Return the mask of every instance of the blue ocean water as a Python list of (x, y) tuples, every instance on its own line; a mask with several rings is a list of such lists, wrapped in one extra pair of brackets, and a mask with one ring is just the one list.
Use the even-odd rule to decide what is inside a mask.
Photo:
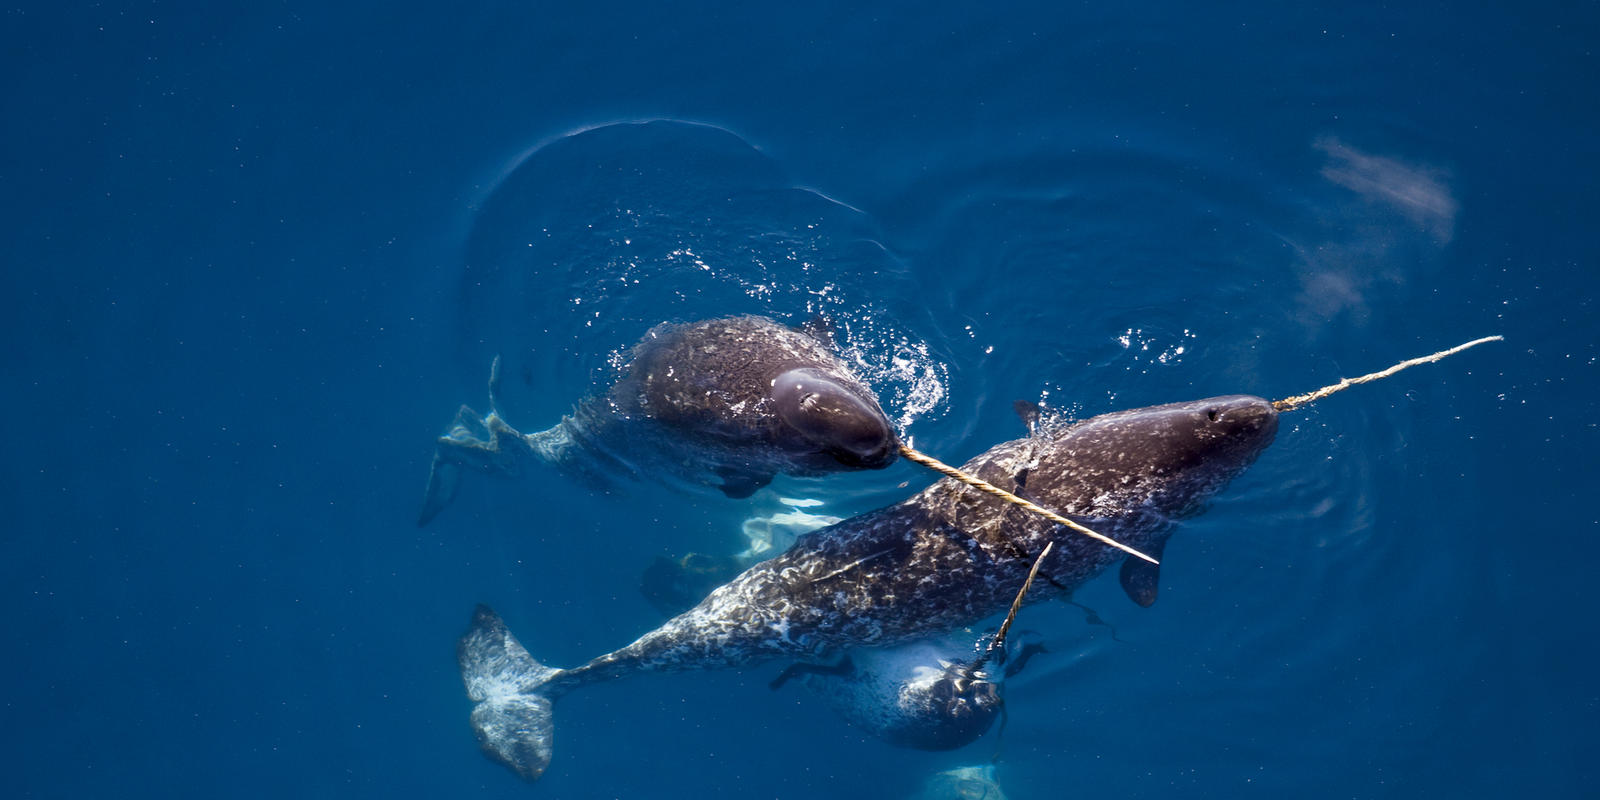
[[(1597, 209), (1595, 4), (1024, 4), (996, 10), (967, 5), (404, 4), (283, 2), (228, 9), (200, 3), (35, 4), (5, 10), (4, 292), (7, 533), (1, 538), (7, 795), (21, 797), (911, 797), (940, 770), (992, 763), (1005, 797), (1594, 796), (1600, 700), (1588, 579), (1596, 545)], [(917, 447), (954, 463), (1023, 432), (1013, 401), (1041, 402), (1063, 418), (1239, 391), (1280, 398), (1491, 333), (1507, 340), (1341, 394), (1287, 417), (1272, 449), (1170, 543), (1156, 605), (1137, 609), (1105, 575), (1068, 604), (1031, 605), (1020, 619), (1052, 648), (1009, 683), (1006, 727), (953, 754), (897, 750), (850, 728), (805, 694), (766, 688), (778, 666), (621, 680), (562, 700), (551, 771), (533, 787), (478, 754), (453, 651), (475, 602), (491, 602), (538, 657), (565, 666), (624, 644), (661, 621), (636, 588), (656, 555), (737, 550), (739, 521), (777, 501), (706, 499), (647, 484), (594, 492), (552, 475), (471, 482), (436, 524), (414, 525), (433, 442), (460, 403), (483, 409), (489, 360), (505, 358), (507, 418), (537, 430), (610, 381), (624, 350), (654, 323), (749, 312), (799, 322), (821, 313)], [(932, 479), (901, 463), (884, 472), (779, 482), (842, 516), (898, 501)]]

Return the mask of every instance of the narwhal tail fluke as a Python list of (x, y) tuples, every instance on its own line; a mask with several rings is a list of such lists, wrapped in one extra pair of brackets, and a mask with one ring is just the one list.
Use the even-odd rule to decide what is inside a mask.
[(553, 697), (547, 684), (563, 670), (548, 667), (533, 659), (510, 632), (498, 614), (485, 605), (478, 605), (468, 630), (458, 645), (458, 659), (467, 694), (475, 703), (471, 716), (471, 724), (482, 748), (488, 756), (504, 764), (529, 781), (538, 780), (551, 761), (553, 729), (552, 710)]
[(418, 520), (418, 527), (425, 527), (455, 499), (459, 485), (463, 461), (463, 454), (469, 452), (472, 446), (490, 438), (491, 432), (471, 408), (463, 405), (458, 411), (447, 434), (438, 439)]
[(455, 499), (462, 471), (468, 470), (485, 474), (512, 477), (519, 475), (528, 461), (557, 461), (560, 453), (548, 442), (561, 440), (560, 424), (556, 433), (547, 432), (528, 437), (513, 428), (495, 413), (482, 418), (471, 407), (461, 406), (448, 432), (437, 439), (428, 482), (418, 520), (419, 526), (426, 526)]

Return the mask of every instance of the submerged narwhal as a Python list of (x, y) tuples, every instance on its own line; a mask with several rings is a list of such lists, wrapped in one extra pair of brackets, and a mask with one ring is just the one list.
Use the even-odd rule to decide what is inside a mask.
[(1004, 711), (1003, 682), (1019, 672), (1034, 655), (1047, 650), (1031, 637), (1010, 643), (1010, 647), (990, 648), (991, 637), (967, 634), (939, 637), (883, 648), (860, 648), (847, 652), (839, 663), (822, 665), (802, 661), (787, 667), (771, 685), (775, 689), (796, 681), (856, 728), (894, 746), (933, 751), (954, 750), (965, 746), (985, 735)]
[[(471, 721), (485, 751), (531, 781), (543, 774), (551, 759), (553, 701), (581, 686), (643, 672), (746, 666), (778, 658), (824, 662), (851, 648), (897, 645), (957, 630), (1007, 608), (1047, 543), (1055, 550), (1040, 562), (1040, 581), (1029, 601), (1071, 591), (1124, 557), (1123, 552), (946, 479), (899, 504), (852, 518), (801, 537), (786, 553), (751, 567), (689, 610), (623, 648), (571, 669), (550, 668), (532, 658), (493, 611), (480, 605), (457, 651), (468, 695), (476, 703)], [(1193, 513), (1254, 461), (1276, 436), (1278, 414), (1271, 403), (1252, 396), (1228, 396), (1101, 415), (1065, 429), (998, 445), (965, 464), (966, 472), (1089, 525), (1131, 548), (1159, 552), (1178, 518)], [(1124, 569), (1124, 587), (1137, 587), (1155, 577), (1143, 567)]]
[[(551, 429), (527, 435), (515, 430), (494, 409), (485, 417), (463, 405), (447, 434), (438, 440), (418, 525), (426, 525), (454, 499), (462, 469), (516, 476), (528, 463), (550, 463), (585, 480), (604, 482), (618, 476), (652, 475), (693, 485), (711, 485), (731, 497), (747, 497), (780, 474), (812, 476), (831, 472), (885, 467), (896, 459), (898, 438), (874, 394), (836, 353), (822, 323), (796, 328), (760, 316), (739, 316), (681, 324), (658, 324), (634, 347), (623, 377), (603, 395), (586, 400)], [(491, 406), (496, 379), (491, 377)]]

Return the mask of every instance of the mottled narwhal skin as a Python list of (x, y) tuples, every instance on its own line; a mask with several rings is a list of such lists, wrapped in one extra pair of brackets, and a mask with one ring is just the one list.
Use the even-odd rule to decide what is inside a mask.
[[(571, 669), (552, 669), (533, 660), (491, 610), (481, 605), (457, 652), (470, 698), (477, 702), (472, 721), (487, 752), (530, 780), (542, 774), (550, 759), (551, 702), (574, 688), (639, 672), (744, 666), (778, 658), (821, 661), (852, 647), (889, 646), (956, 630), (1008, 608), (1046, 542), (1055, 543), (1029, 601), (1073, 590), (1125, 556), (1122, 552), (946, 479), (905, 501), (803, 536), (786, 553), (750, 568), (696, 606), (621, 649)], [(1166, 541), (1175, 519), (1192, 513), (1255, 460), (1277, 433), (1277, 413), (1268, 401), (1245, 395), (1108, 413), (1052, 434), (1002, 443), (967, 463), (964, 470), (1066, 515), (1136, 549), (1150, 551)]]
[(452, 500), (461, 468), (514, 476), (528, 463), (551, 463), (592, 482), (646, 474), (695, 485), (712, 485), (731, 497), (746, 497), (781, 474), (812, 476), (836, 471), (883, 468), (896, 459), (898, 438), (875, 397), (821, 337), (762, 317), (741, 316), (654, 327), (634, 348), (624, 375), (606, 394), (583, 402), (556, 426), (540, 433), (521, 434), (495, 412), (481, 419), (470, 408), (462, 407), (449, 433), (439, 439), (419, 524), (426, 525)]

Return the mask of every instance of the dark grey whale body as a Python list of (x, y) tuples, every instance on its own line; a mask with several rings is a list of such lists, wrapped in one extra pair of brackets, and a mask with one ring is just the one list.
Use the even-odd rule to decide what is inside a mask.
[(806, 476), (846, 470), (883, 468), (896, 459), (898, 438), (873, 393), (834, 352), (828, 337), (756, 316), (740, 316), (682, 324), (663, 324), (651, 329), (633, 349), (624, 376), (603, 395), (583, 402), (554, 428), (530, 435), (517, 432), (494, 410), (485, 418), (463, 405), (449, 433), (438, 440), (419, 525), (426, 525), (453, 499), (461, 469), (515, 476), (527, 463), (550, 463), (591, 483), (647, 475), (690, 484), (714, 486), (730, 497), (746, 497), (781, 473)]
[[(943, 479), (912, 498), (803, 536), (784, 554), (750, 568), (694, 607), (621, 649), (569, 670), (549, 668), (532, 659), (493, 611), (480, 606), (457, 651), (468, 695), (475, 702), (472, 723), (486, 752), (530, 780), (542, 774), (551, 758), (552, 702), (574, 688), (639, 672), (742, 666), (779, 658), (824, 661), (852, 647), (891, 646), (959, 629), (1005, 609), (1023, 583), (1035, 556), (1051, 541), (1056, 548), (1044, 561), (1030, 602), (1072, 590), (1124, 557), (1120, 551)], [(1087, 524), (1102, 533), (1142, 551), (1157, 550), (1171, 534), (1174, 520), (1192, 513), (1255, 460), (1277, 433), (1277, 411), (1260, 397), (1229, 396), (1102, 415), (1057, 432), (1004, 443), (967, 462), (966, 471)], [(1153, 576), (1123, 571), (1129, 591), (1154, 586)]]

